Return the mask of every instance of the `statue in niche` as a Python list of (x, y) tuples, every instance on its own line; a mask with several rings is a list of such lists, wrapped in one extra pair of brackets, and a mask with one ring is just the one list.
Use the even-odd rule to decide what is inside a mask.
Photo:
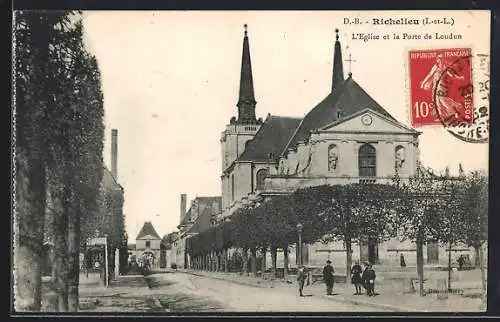
[(329, 148), (328, 157), (328, 169), (329, 171), (333, 171), (337, 168), (338, 162), (338, 150), (337, 146), (333, 145), (332, 144)]
[(404, 147), (400, 146), (398, 146), (395, 151), (395, 167), (396, 171), (399, 171), (403, 166), (404, 160), (405, 162)]

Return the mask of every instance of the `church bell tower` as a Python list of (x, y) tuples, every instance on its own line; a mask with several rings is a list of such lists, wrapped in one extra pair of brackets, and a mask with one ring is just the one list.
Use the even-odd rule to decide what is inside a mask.
[(222, 163), (222, 172), (224, 173), (227, 169), (241, 154), (245, 148), (245, 144), (255, 136), (262, 123), (262, 119), (257, 120), (255, 112), (256, 103), (254, 91), (250, 52), (247, 26), (245, 23), (244, 30), (242, 57), (240, 76), (239, 98), (237, 103), (238, 111), (237, 117), (232, 117), (226, 128), (222, 133), (221, 137)]

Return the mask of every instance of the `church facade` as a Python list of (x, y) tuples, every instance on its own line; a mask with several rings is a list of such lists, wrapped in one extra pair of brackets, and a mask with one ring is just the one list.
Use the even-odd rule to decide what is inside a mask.
[[(237, 116), (231, 118), (221, 135), (222, 169), (221, 177), (222, 199), (222, 209), (218, 216), (219, 221), (229, 217), (239, 208), (253, 201), (278, 195), (290, 193), (299, 188), (328, 184), (371, 183), (390, 183), (396, 172), (402, 180), (415, 174), (420, 164), (419, 141), (420, 132), (407, 126), (396, 119), (372, 98), (354, 79), (352, 74), (344, 75), (341, 45), (337, 29), (333, 55), (333, 67), (330, 90), (325, 92), (326, 96), (302, 118), (269, 115), (263, 120), (256, 117), (256, 102), (253, 83), (250, 50), (248, 34), (245, 25)], [(416, 261), (415, 246), (410, 243), (402, 243), (395, 239), (379, 245), (368, 243), (354, 246), (353, 258), (383, 264), (397, 265), (403, 253), (408, 264)], [(312, 266), (322, 265), (330, 258), (336, 266), (343, 267), (345, 263), (345, 253), (342, 243), (317, 244), (305, 245), (303, 252), (305, 263)], [(428, 263), (447, 262), (447, 251), (436, 244), (429, 244), (424, 251), (424, 260)], [(292, 264), (295, 251), (293, 246), (290, 253)], [(457, 251), (469, 252), (468, 247)]]

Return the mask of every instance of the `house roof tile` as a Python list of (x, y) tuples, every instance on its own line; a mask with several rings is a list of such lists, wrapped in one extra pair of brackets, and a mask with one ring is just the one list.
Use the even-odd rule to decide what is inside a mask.
[(397, 122), (389, 113), (364, 91), (362, 87), (358, 84), (349, 76), (343, 83), (334, 88), (331, 93), (327, 96), (306, 115), (280, 153), (285, 155), (289, 149), (295, 149), (299, 142), (304, 142), (308, 140), (311, 131), (321, 128), (326, 125), (345, 117), (347, 117), (364, 109), (369, 108)]
[(274, 116), (269, 116), (262, 125), (252, 140), (247, 143), (245, 150), (238, 159), (240, 161), (267, 161), (274, 160), (279, 157), (279, 155), (301, 121), (301, 118)]
[(148, 221), (144, 223), (144, 224), (136, 238), (137, 239), (139, 239), (148, 235), (150, 235), (158, 239), (162, 239), (161, 238), (156, 231), (150, 221)]

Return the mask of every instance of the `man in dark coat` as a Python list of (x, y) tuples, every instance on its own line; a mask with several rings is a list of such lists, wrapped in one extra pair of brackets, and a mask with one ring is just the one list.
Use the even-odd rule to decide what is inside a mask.
[(307, 278), (307, 273), (304, 265), (300, 265), (298, 268), (297, 273), (297, 279), (299, 286), (299, 294), (302, 298), (304, 296), (303, 294), (303, 290), (305, 282)]
[(368, 265), (364, 272), (363, 271), (362, 279), (364, 284), (367, 291), (367, 295), (370, 296), (374, 296), (375, 294), (374, 289), (374, 285), (376, 276), (375, 272), (372, 267), (372, 264), (368, 264)]
[(326, 289), (327, 295), (332, 295), (332, 293), (334, 282), (334, 269), (331, 265), (331, 261), (327, 260), (326, 264), (323, 270), (323, 279), (326, 285)]

